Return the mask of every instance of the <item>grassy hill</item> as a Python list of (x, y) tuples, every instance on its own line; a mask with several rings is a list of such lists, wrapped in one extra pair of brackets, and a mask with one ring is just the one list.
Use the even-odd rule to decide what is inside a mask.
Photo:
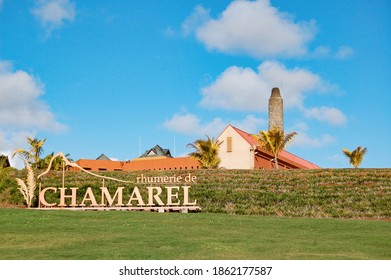
[[(197, 181), (191, 184), (191, 198), (196, 199), (203, 212), (292, 217), (317, 217), (391, 219), (391, 169), (321, 169), (317, 170), (209, 170), (146, 171), (134, 172), (103, 172), (99, 174), (126, 180), (134, 181), (142, 174), (146, 176), (185, 176), (189, 173), (197, 177)], [(23, 206), (24, 202), (15, 182), (14, 177), (25, 178), (25, 172), (9, 169), (0, 171), (0, 206)], [(65, 187), (77, 187), (81, 189), (89, 187), (101, 188), (102, 180), (81, 172), (66, 172)], [(51, 172), (44, 178), (43, 183), (45, 187), (51, 186), (56, 187), (61, 186), (62, 172)], [(129, 193), (134, 186), (105, 181), (105, 186), (113, 189), (124, 185)]]

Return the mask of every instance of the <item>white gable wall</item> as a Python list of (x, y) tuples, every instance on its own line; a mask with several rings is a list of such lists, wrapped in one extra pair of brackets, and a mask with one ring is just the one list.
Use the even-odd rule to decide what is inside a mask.
[[(229, 125), (221, 134), (217, 139), (218, 140), (223, 142), (220, 147), (219, 151), (219, 155), (221, 160), (220, 167), (230, 169), (254, 169), (254, 153), (252, 150), (252, 146), (235, 130)], [(232, 151), (230, 152), (227, 151), (227, 143), (228, 145), (227, 137), (232, 137)]]

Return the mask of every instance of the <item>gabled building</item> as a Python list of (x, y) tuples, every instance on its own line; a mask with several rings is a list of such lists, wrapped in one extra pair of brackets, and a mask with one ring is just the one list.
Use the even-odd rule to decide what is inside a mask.
[[(79, 166), (86, 170), (95, 171), (122, 171), (123, 169), (122, 164), (123, 166), (123, 162), (118, 161), (99, 159), (101, 160), (85, 159), (80, 159), (75, 162), (79, 165)], [(71, 169), (74, 170), (79, 171), (76, 169)]]
[(141, 155), (140, 158), (153, 157), (167, 157), (172, 158), (171, 154), (169, 149), (164, 149), (158, 145), (157, 145), (152, 148), (148, 150), (145, 151), (144, 154)]
[[(233, 169), (275, 169), (274, 155), (262, 148), (253, 135), (231, 125), (228, 125), (217, 139), (222, 142), (219, 151), (219, 156), (221, 160), (220, 168)], [(87, 160), (83, 159), (76, 161), (80, 166), (86, 169), (95, 171), (104, 170), (110, 171), (115, 170), (131, 171), (136, 170), (166, 170), (197, 169), (201, 168), (199, 161), (191, 157), (173, 158), (169, 150), (156, 146), (148, 150), (138, 158), (126, 162), (112, 161), (103, 154), (96, 160)], [(275, 127), (283, 131), (284, 129), (284, 121), (283, 100), (278, 88), (273, 88), (269, 100), (269, 131)], [(287, 169), (317, 169), (321, 167), (290, 153), (286, 151), (281, 151), (278, 156), (278, 163), (280, 168)]]
[(197, 159), (190, 157), (180, 157), (176, 158), (160, 156), (158, 157), (148, 157), (138, 158), (128, 161), (123, 164), (123, 171), (149, 170), (189, 170), (200, 169), (201, 165)]
[(123, 169), (123, 163), (119, 161), (116, 161), (112, 160), (104, 154), (101, 154), (96, 160), (86, 159), (79, 159), (79, 160), (75, 162), (81, 167), (86, 170), (95, 171), (122, 171)]
[[(263, 149), (254, 137), (250, 134), (231, 125), (228, 125), (217, 139), (222, 142), (219, 150), (219, 154), (221, 161), (220, 168), (233, 169), (275, 169), (274, 157), (271, 153)], [(279, 168), (288, 169), (318, 169), (320, 167), (308, 161), (294, 155), (286, 151), (281, 151), (278, 156), (278, 160)]]
[(95, 160), (107, 160), (111, 161), (112, 160), (105, 155), (106, 154), (102, 154)]
[(156, 145), (137, 158), (127, 161), (118, 161), (112, 160), (102, 153), (96, 160), (84, 159), (79, 159), (76, 163), (81, 167), (87, 170), (94, 171), (126, 171), (149, 170), (187, 170), (200, 169), (201, 165), (197, 160), (191, 157), (182, 157), (174, 158), (172, 157), (169, 149), (164, 149), (158, 145)]

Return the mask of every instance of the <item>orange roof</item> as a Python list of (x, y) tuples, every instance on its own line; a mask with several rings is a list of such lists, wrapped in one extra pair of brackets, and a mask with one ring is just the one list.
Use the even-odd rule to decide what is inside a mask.
[(122, 170), (122, 164), (120, 161), (104, 160), (98, 160), (84, 159), (80, 159), (75, 162), (84, 169), (97, 170), (104, 170), (111, 171), (118, 170)]
[[(304, 168), (313, 169), (317, 169), (321, 168), (317, 165), (308, 161), (288, 152), (283, 150), (279, 152), (279, 156), (282, 159), (288, 160), (293, 162), (304, 167)], [(260, 146), (260, 143), (254, 138), (252, 134), (250, 134), (231, 125), (228, 126), (230, 126), (244, 139), (251, 145), (254, 146)]]
[(228, 126), (230, 126), (250, 144), (250, 145), (255, 146), (259, 145), (259, 144), (255, 138), (254, 139), (253, 135), (246, 132), (235, 127), (231, 125)]
[(288, 152), (283, 150), (279, 152), (279, 156), (288, 160), (290, 160), (296, 163), (301, 165), (306, 168), (311, 169), (317, 169), (321, 168), (317, 165), (306, 160)]

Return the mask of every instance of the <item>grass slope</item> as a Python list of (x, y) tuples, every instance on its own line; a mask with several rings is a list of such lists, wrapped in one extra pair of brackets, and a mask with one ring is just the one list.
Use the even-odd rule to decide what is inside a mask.
[(2, 239), (0, 250), (0, 259), (147, 259), (306, 259), (391, 259), (391, 223), (387, 221), (294, 218), (286, 218), (205, 213), (159, 213), (116, 211), (99, 212), (91, 211), (50, 211), (19, 209), (0, 209), (0, 235)]
[[(291, 217), (306, 217), (391, 219), (391, 169), (321, 169), (319, 170), (188, 170), (164, 171), (116, 172), (103, 172), (99, 174), (111, 176), (121, 179), (135, 181), (142, 173), (146, 176), (185, 176), (190, 173), (198, 178), (196, 183), (191, 184), (190, 200), (197, 199), (202, 212)], [(24, 205), (23, 197), (17, 189), (15, 177), (24, 178), (25, 174), (20, 171), (0, 172), (0, 205)], [(66, 187), (79, 187), (81, 192), (88, 187), (95, 187), (98, 191), (102, 184), (102, 181), (82, 172), (67, 172), (65, 180)], [(43, 180), (44, 187), (60, 187), (62, 172), (51, 172)], [(105, 185), (113, 190), (120, 186), (126, 187), (124, 195), (130, 194), (134, 186), (105, 181)], [(137, 185), (142, 188), (150, 185)]]

